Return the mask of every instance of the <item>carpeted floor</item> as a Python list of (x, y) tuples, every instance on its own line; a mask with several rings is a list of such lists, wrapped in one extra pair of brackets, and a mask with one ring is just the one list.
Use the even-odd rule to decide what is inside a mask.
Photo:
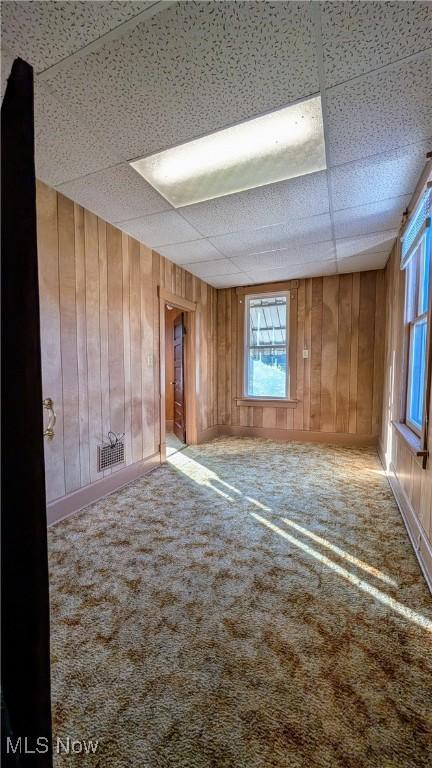
[(167, 457), (179, 450), (183, 450), (187, 445), (181, 441), (174, 433), (168, 432), (166, 434), (166, 453)]
[(386, 479), (374, 451), (231, 438), (173, 453), (168, 465), (50, 529), (52, 637), (52, 679), (55, 736), (100, 740), (97, 754), (90, 757), (81, 754), (57, 757), (57, 766), (99, 766), (109, 768), (420, 768), (432, 765), (432, 599), (423, 580)]

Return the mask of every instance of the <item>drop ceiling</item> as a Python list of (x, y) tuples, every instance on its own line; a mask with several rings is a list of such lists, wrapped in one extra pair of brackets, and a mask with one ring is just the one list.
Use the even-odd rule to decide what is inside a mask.
[[(305, 276), (324, 275), (380, 268), (385, 264), (398, 230), (399, 224), (432, 145), (432, 3), (423, 2), (66, 2), (3, 2), (2, 6), (2, 76), (6, 75), (16, 54), (29, 61), (35, 68), (36, 169), (39, 178), (218, 288)], [(129, 160), (162, 151), (318, 94), (322, 97), (327, 170), (175, 209), (129, 166)]]

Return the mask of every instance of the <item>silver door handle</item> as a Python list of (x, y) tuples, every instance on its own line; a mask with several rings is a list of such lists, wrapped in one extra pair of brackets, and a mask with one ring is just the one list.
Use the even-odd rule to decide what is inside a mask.
[(55, 436), (54, 427), (56, 423), (56, 414), (54, 410), (54, 403), (52, 398), (45, 398), (43, 401), (43, 407), (49, 412), (49, 416), (47, 428), (43, 431), (43, 436), (49, 440), (52, 440)]

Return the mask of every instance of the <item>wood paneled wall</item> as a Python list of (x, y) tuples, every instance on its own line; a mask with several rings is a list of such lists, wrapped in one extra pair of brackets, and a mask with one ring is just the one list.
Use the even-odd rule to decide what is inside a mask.
[[(380, 439), (380, 452), (383, 463), (390, 476), (395, 493), (402, 509), (418, 555), (429, 576), (429, 582), (432, 588), (432, 428), (429, 429), (428, 446), (429, 453), (426, 468), (422, 468), (422, 460), (411, 453), (405, 442), (392, 425), (392, 420), (399, 421), (403, 410), (403, 393), (406, 367), (404, 357), (404, 312), (405, 272), (400, 270), (400, 259), (399, 248), (395, 246), (385, 272), (387, 288), (386, 313), (385, 366), (382, 429)], [(432, 424), (432, 392), (429, 407), (429, 424)]]
[[(237, 405), (234, 398), (242, 396), (242, 327), (244, 320), (244, 298), (235, 288), (218, 291), (218, 423), (232, 428), (243, 427), (242, 432), (260, 434), (259, 430), (270, 430), (269, 435), (283, 435), (287, 432), (318, 434), (351, 435), (354, 441), (377, 438), (380, 429), (384, 343), (384, 327), (385, 287), (383, 270), (299, 280), (296, 292), (297, 311), (295, 316), (297, 376), (296, 397), (298, 402), (296, 407), (262, 407), (258, 405)], [(309, 358), (303, 359), (303, 349), (309, 350)]]
[[(125, 434), (126, 465), (131, 465), (159, 452), (160, 434), (159, 403), (159, 304), (157, 291), (159, 285), (181, 297), (197, 302), (196, 368), (199, 372), (198, 389), (198, 430), (202, 433), (217, 423), (216, 388), (216, 290), (44, 184), (37, 184), (38, 250), (40, 283), (43, 396), (53, 398), (57, 415), (55, 440), (45, 443), (46, 480), (48, 501), (62, 498), (101, 479), (101, 473), (97, 473), (97, 445), (106, 438), (109, 430)], [(121, 467), (104, 472), (103, 476), (122, 471)]]

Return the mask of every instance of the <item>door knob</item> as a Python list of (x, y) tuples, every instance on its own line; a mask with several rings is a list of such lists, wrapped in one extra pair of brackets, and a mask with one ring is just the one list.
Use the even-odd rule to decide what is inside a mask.
[(43, 401), (43, 407), (49, 412), (49, 416), (47, 428), (43, 431), (43, 436), (49, 440), (52, 440), (55, 436), (54, 428), (56, 421), (56, 414), (54, 410), (54, 403), (52, 398), (45, 398)]

